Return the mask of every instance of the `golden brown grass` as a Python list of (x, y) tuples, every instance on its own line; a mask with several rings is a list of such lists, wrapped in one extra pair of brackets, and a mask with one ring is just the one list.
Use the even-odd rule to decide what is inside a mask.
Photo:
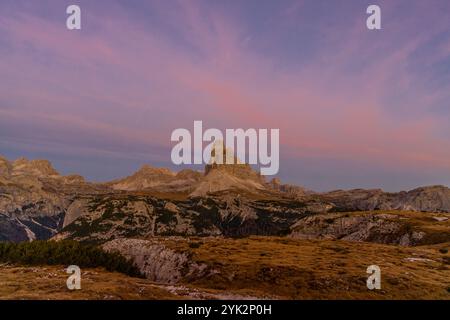
[(155, 300), (156, 299), (176, 299), (177, 297), (147, 280), (143, 279), (129, 277), (122, 274), (108, 272), (102, 269), (83, 269), (82, 274), (81, 290), (68, 290), (66, 284), (66, 280), (70, 275), (66, 273), (62, 266), (28, 267), (9, 266), (2, 265), (0, 268), (0, 299), (25, 300), (104, 300), (139, 299)]
[[(217, 291), (232, 292), (244, 295), (293, 299), (450, 299), (450, 282), (449, 253), (439, 252), (449, 248), (449, 243), (427, 247), (402, 247), (368, 243), (346, 242), (342, 241), (296, 240), (284, 238), (264, 237), (252, 237), (244, 239), (191, 239), (191, 246), (185, 241), (175, 241), (168, 243), (171, 247), (190, 252), (193, 260), (207, 264), (221, 272), (205, 278), (193, 280), (189, 285)], [(377, 265), (381, 268), (382, 278), (382, 290), (369, 291), (366, 286), (367, 275), (366, 270), (369, 265)], [(408, 258), (429, 259), (409, 262)]]
[[(448, 252), (450, 243), (419, 247), (402, 247), (376, 244), (338, 241), (300, 240), (272, 237), (251, 237), (242, 239), (202, 238), (178, 239), (166, 239), (165, 244), (179, 251), (188, 251), (194, 261), (206, 264), (218, 272), (207, 277), (183, 280), (185, 285), (192, 290), (197, 290), (207, 293), (226, 296), (234, 295), (281, 299), (450, 299), (450, 257)], [(180, 297), (166, 291), (163, 286), (154, 284), (144, 279), (131, 278), (121, 274), (107, 272), (100, 269), (83, 269), (82, 284), (82, 291), (69, 291), (66, 287), (65, 282), (68, 276), (62, 267), (26, 267), (0, 266), (0, 299), (176, 299)], [(367, 267), (373, 264), (380, 266), (382, 274), (382, 290), (369, 291), (366, 286)], [(415, 261), (408, 260), (408, 258), (420, 259)]]
[[(275, 237), (254, 237), (241, 239), (209, 238), (162, 238), (165, 245), (178, 251), (188, 252), (193, 261), (206, 264), (214, 271), (208, 276), (201, 278), (187, 278), (178, 286), (185, 286), (192, 292), (196, 290), (217, 297), (249, 296), (261, 298), (288, 299), (450, 299), (450, 242), (427, 246), (407, 247), (358, 242), (319, 240), (304, 240)], [(117, 273), (107, 272), (101, 269), (84, 269), (82, 277), (82, 291), (70, 291), (65, 287), (68, 275), (62, 267), (23, 267), (2, 265), (0, 269), (0, 299), (176, 299), (180, 297), (169, 292), (167, 288), (144, 279), (133, 278)], [(369, 265), (377, 265), (381, 268), (382, 290), (369, 291), (366, 286), (367, 275), (366, 270)], [(181, 298), (190, 298), (189, 293)]]

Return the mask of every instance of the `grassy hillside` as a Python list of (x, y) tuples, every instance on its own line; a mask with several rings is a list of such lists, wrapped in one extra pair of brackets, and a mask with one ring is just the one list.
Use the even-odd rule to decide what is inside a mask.
[[(191, 261), (200, 264), (205, 264), (210, 272), (206, 276), (194, 277), (187, 275), (178, 284), (168, 285), (152, 283), (150, 280), (130, 277), (117, 273), (108, 272), (101, 268), (82, 268), (82, 290), (72, 292), (67, 289), (65, 282), (68, 276), (62, 265), (29, 267), (14, 265), (0, 265), (0, 299), (175, 299), (182, 298), (207, 299), (226, 298), (239, 299), (243, 297), (282, 299), (439, 299), (450, 300), (450, 243), (429, 246), (407, 247), (380, 244), (322, 240), (303, 240), (274, 237), (252, 237), (240, 239), (208, 238), (166, 238), (159, 239), (168, 248), (187, 253)], [(369, 291), (366, 286), (366, 268), (374, 264), (381, 268), (382, 290)], [(26, 262), (24, 254), (18, 261)], [(24, 247), (18, 251), (23, 253)]]
[(123, 274), (115, 272), (109, 272), (102, 268), (82, 268), (81, 290), (68, 290), (66, 286), (66, 281), (69, 275), (65, 271), (64, 266), (47, 266), (33, 267), (0, 265), (0, 299), (4, 299), (55, 300), (108, 300), (141, 299), (151, 300), (160, 299), (177, 299), (178, 297), (167, 290), (153, 284), (147, 280), (133, 277), (129, 277)]
[[(449, 252), (450, 242), (432, 246), (410, 247), (341, 241), (313, 240), (299, 240), (271, 237), (251, 237), (243, 239), (234, 239), (194, 238), (189, 241), (182, 240), (164, 241), (167, 246), (180, 251), (188, 251), (193, 261), (206, 264), (216, 271), (206, 278), (184, 280), (188, 285), (221, 292), (232, 292), (244, 295), (293, 299), (450, 299), (450, 257)], [(366, 286), (367, 277), (366, 270), (369, 265), (377, 265), (381, 268), (382, 278), (382, 290), (369, 291)]]

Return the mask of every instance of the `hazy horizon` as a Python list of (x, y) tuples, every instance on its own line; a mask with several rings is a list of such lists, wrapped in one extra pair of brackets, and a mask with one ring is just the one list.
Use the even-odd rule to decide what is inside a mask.
[[(102, 180), (92, 179), (86, 176), (82, 175), (88, 182), (95, 183), (105, 183), (110, 182), (114, 180), (121, 179), (130, 176), (139, 170), (145, 165), (149, 165), (156, 168), (167, 168), (176, 173), (183, 170), (187, 169), (196, 170), (194, 171), (204, 172), (204, 165), (187, 165), (181, 166), (171, 165), (167, 166), (161, 165), (156, 165), (149, 163), (142, 163), (133, 169), (129, 172), (122, 175), (113, 175), (108, 178)], [(324, 190), (310, 188), (309, 186), (300, 184), (286, 180), (281, 180), (281, 184), (293, 184), (298, 186), (303, 187), (309, 190), (317, 192), (328, 192), (338, 190), (365, 189), (381, 189), (387, 192), (392, 192), (409, 191), (421, 187), (433, 186), (438, 184), (419, 185), (414, 187), (404, 189), (394, 189), (390, 190), (375, 186), (370, 187), (358, 186), (352, 186), (350, 185), (347, 187), (336, 186), (335, 188), (327, 189), (322, 189)], [(30, 161), (33, 160), (46, 160), (50, 161), (55, 170), (62, 175), (70, 175), (75, 174), (79, 175), (79, 172), (68, 171), (63, 168), (56, 165), (49, 159), (40, 158), (36, 158), (18, 157), (13, 159), (6, 157), (8, 161), (12, 162), (21, 158), (24, 158)], [(279, 174), (274, 176), (266, 176), (265, 178), (268, 183), (274, 178), (279, 178)], [(255, 171), (259, 169), (255, 166), (252, 166)], [(0, 154), (0, 157), (4, 157), (4, 155)], [(447, 184), (443, 186), (450, 187)]]

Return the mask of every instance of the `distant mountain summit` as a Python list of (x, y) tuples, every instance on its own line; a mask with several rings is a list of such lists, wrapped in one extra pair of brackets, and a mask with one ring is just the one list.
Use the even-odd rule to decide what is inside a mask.
[(247, 164), (242, 164), (234, 155), (232, 151), (224, 146), (222, 142), (217, 142), (211, 150), (211, 156), (209, 162), (206, 166), (203, 174), (199, 172), (191, 170), (184, 170), (178, 173), (175, 173), (166, 168), (156, 168), (145, 164), (141, 169), (129, 177), (108, 183), (115, 190), (133, 191), (142, 190), (153, 190), (161, 192), (188, 192), (191, 197), (205, 196), (212, 193), (229, 190), (236, 191), (244, 191), (248, 193), (256, 193), (269, 188), (264, 178)]
[(85, 182), (83, 177), (77, 175), (61, 176), (47, 160), (29, 160), (25, 158), (21, 158), (12, 162), (0, 156), (0, 240), (22, 241), (48, 238), (57, 233), (62, 226), (66, 209), (73, 199), (80, 194), (96, 194), (101, 188)]
[(139, 170), (132, 175), (128, 177), (110, 182), (106, 184), (115, 190), (132, 191), (146, 190), (149, 191), (151, 190), (161, 192), (188, 192), (194, 188), (193, 186), (201, 179), (202, 175), (201, 173), (191, 170), (186, 169), (177, 173), (173, 172), (169, 169), (165, 168), (158, 168), (147, 165), (143, 165)]
[(201, 196), (205, 196), (212, 193), (228, 190), (239, 191), (245, 191), (249, 193), (257, 193), (267, 189), (266, 181), (261, 175), (252, 169), (250, 165), (244, 164), (214, 164), (216, 163), (205, 166), (205, 174), (195, 189), (190, 195), (194, 197)]
[(21, 158), (16, 160), (12, 163), (12, 170), (11, 175), (31, 175), (41, 177), (45, 177), (60, 176), (60, 174), (56, 171), (48, 160), (29, 160), (25, 158)]
[(186, 169), (176, 173), (166, 168), (157, 168), (145, 165), (131, 176), (125, 178), (112, 181), (105, 184), (114, 190), (129, 191), (144, 191), (175, 192), (186, 193), (192, 196), (206, 196), (207, 194), (226, 190), (230, 190), (252, 192), (267, 189), (266, 183), (263, 177), (261, 176), (248, 165), (244, 164), (210, 164), (206, 165), (204, 173), (192, 170)]
[(405, 210), (431, 212), (450, 212), (450, 188), (443, 186), (428, 186), (414, 189), (410, 191), (405, 191), (393, 193), (384, 192), (382, 189), (368, 190), (363, 189), (347, 190), (338, 190), (322, 194), (321, 197), (325, 200), (335, 204), (337, 206), (350, 211), (369, 210)]
[(267, 189), (266, 180), (248, 164), (244, 164), (236, 157), (231, 149), (225, 147), (224, 141), (218, 141), (213, 146), (211, 150), (211, 156), (209, 162), (205, 167), (205, 173), (199, 184), (190, 195), (192, 197), (205, 196), (212, 193), (229, 190), (236, 191), (244, 191), (247, 193), (257, 193)]
[(113, 189), (118, 190), (141, 190), (156, 187), (162, 184), (165, 184), (170, 181), (175, 177), (175, 173), (171, 172), (169, 169), (163, 168), (156, 168), (149, 165), (144, 165), (132, 175), (125, 178), (114, 181), (110, 183)]
[[(213, 235), (219, 232), (214, 228), (237, 228), (237, 218), (250, 223), (229, 234), (275, 234), (288, 225), (287, 214), (291, 223), (311, 214), (328, 214), (334, 212), (397, 210), (421, 212), (450, 212), (450, 188), (443, 186), (432, 186), (394, 193), (388, 193), (381, 190), (340, 190), (324, 193), (316, 193), (294, 185), (282, 184), (278, 178), (268, 182), (249, 165), (236, 162), (232, 164), (220, 163), (215, 155), (202, 172), (186, 169), (177, 173), (165, 168), (156, 168), (146, 164), (129, 177), (105, 183), (88, 183), (80, 175), (61, 176), (47, 160), (30, 160), (23, 158), (13, 161), (0, 156), (0, 241), (30, 241), (36, 239), (49, 239), (73, 223), (80, 223), (82, 217), (93, 223), (100, 215), (108, 221), (123, 218), (134, 226), (149, 218), (145, 225), (153, 230), (142, 230), (150, 234), (185, 233), (188, 229), (194, 236), (199, 229), (204, 234)], [(105, 206), (106, 199), (119, 198), (111, 203), (115, 206)], [(166, 199), (181, 201), (181, 208)], [(147, 217), (154, 208), (158, 208), (158, 214)], [(205, 231), (202, 226), (207, 223), (213, 229)], [(262, 219), (258, 225), (251, 219)], [(265, 220), (269, 215), (273, 221), (269, 223)], [(136, 216), (126, 220), (127, 214)], [(92, 225), (103, 230), (103, 225)], [(126, 227), (117, 223), (119, 229)], [(303, 228), (312, 226), (299, 224)], [(153, 228), (163, 228), (156, 232)]]
[(17, 176), (25, 176), (48, 177), (55, 177), (60, 176), (58, 172), (54, 169), (50, 162), (46, 160), (29, 160), (23, 157), (16, 160), (12, 162), (5, 158), (0, 156), (0, 176), (6, 177)]

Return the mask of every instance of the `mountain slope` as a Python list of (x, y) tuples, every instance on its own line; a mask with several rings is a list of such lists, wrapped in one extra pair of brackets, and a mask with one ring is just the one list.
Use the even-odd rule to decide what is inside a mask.
[(199, 181), (202, 176), (201, 173), (191, 170), (184, 170), (178, 173), (175, 173), (165, 168), (156, 168), (148, 165), (144, 165), (136, 172), (132, 175), (128, 177), (107, 183), (110, 186), (115, 190), (131, 191), (148, 190), (157, 190), (160, 192), (181, 192), (192, 189), (195, 184)]
[(0, 156), (0, 239), (18, 241), (41, 239), (48, 239), (61, 229), (66, 209), (75, 196), (85, 193), (98, 193), (102, 188), (86, 183), (81, 176), (62, 176), (45, 160), (28, 160), (24, 158), (11, 162)]
[(409, 191), (404, 191), (396, 193), (388, 193), (381, 190), (367, 190), (359, 189), (346, 191), (340, 190), (322, 194), (324, 200), (334, 203), (337, 207), (342, 208), (347, 211), (358, 210), (405, 210), (431, 212), (450, 212), (450, 188), (443, 186), (430, 186), (426, 187), (422, 187)]
[(239, 164), (229, 165), (223, 164), (225, 165), (207, 165), (205, 171), (205, 175), (193, 192), (190, 193), (190, 196), (195, 197), (205, 196), (212, 193), (229, 190), (240, 191), (255, 193), (266, 190), (267, 188), (263, 177), (258, 174), (248, 165)]
[[(45, 160), (29, 160), (22, 158), (14, 162), (0, 156), (0, 240), (23, 241), (49, 238), (75, 223), (85, 225), (87, 233), (93, 231), (89, 223), (93, 224), (94, 230), (111, 228), (122, 219), (107, 216), (113, 214), (128, 215), (131, 228), (127, 225), (110, 231), (112, 235), (132, 235), (134, 231), (141, 235), (179, 234), (184, 235), (214, 235), (237, 236), (256, 234), (276, 235), (289, 233), (288, 227), (305, 215), (358, 211), (393, 210), (424, 212), (450, 212), (450, 189), (443, 186), (422, 187), (407, 192), (387, 193), (380, 190), (341, 190), (325, 193), (314, 193), (298, 186), (284, 185), (276, 179), (268, 183), (248, 165), (241, 164), (225, 165), (214, 163), (207, 165), (204, 173), (191, 170), (183, 170), (177, 173), (164, 169), (145, 166), (129, 177), (102, 184), (88, 183), (79, 175), (62, 176)], [(77, 234), (71, 236), (82, 238), (90, 236)], [(121, 207), (121, 202), (127, 202), (127, 207)], [(102, 238), (109, 239), (106, 234)]]

